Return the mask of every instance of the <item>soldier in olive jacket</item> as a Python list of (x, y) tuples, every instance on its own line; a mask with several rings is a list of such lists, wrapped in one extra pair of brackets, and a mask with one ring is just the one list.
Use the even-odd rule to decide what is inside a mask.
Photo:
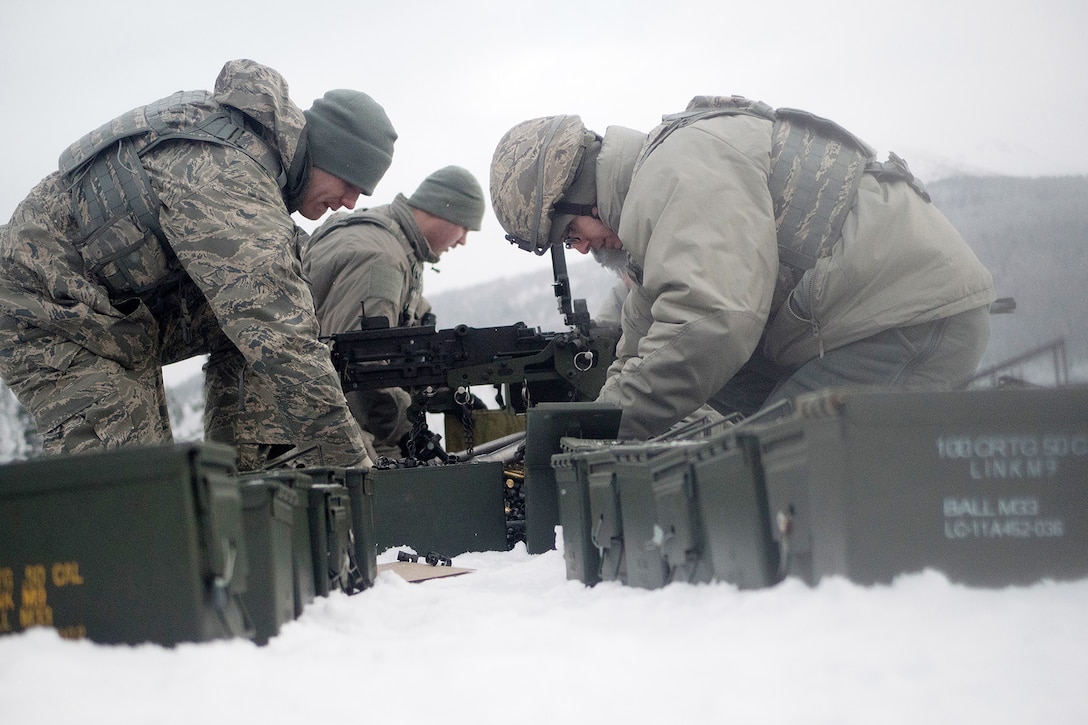
[[(436, 262), (448, 250), (466, 243), (469, 230), (480, 230), (485, 206), (482, 188), (469, 171), (457, 166), (447, 166), (429, 175), (409, 198), (399, 193), (391, 204), (333, 216), (313, 232), (302, 254), (304, 272), (311, 285), (322, 335), (358, 330), (363, 316), (384, 318), (391, 327), (427, 325), (433, 316), (423, 293), (423, 264)], [(348, 391), (348, 405), (364, 430), (373, 435), (377, 453), (395, 458), (403, 454), (399, 443), (412, 427), (407, 412), (412, 400), (406, 391), (396, 388), (371, 391)]]

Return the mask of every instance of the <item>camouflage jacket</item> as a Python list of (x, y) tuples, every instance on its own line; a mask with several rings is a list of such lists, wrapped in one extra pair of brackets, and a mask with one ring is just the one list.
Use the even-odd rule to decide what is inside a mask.
[[(391, 204), (332, 216), (312, 233), (302, 252), (303, 271), (311, 286), (322, 335), (359, 329), (361, 316), (384, 317), (391, 326), (418, 326), (430, 307), (423, 295), (422, 273), (424, 262), (437, 262), (414, 218), (405, 196), (399, 193)], [(376, 450), (385, 455), (398, 455), (392, 447), (409, 426), (405, 415), (411, 400), (405, 391), (395, 388), (376, 391), (354, 391), (347, 394), (348, 404), (364, 429), (374, 435)]]
[[(155, 311), (132, 299), (120, 305), (86, 269), (77, 249), (82, 242), (74, 221), (73, 197), (58, 172), (46, 177), (18, 207), (10, 223), (0, 229), (0, 312), (20, 329), (46, 331), (131, 369), (148, 356), (158, 357), (163, 364), (228, 347), (243, 358), (248, 375), (261, 377), (275, 393), (275, 422), (300, 446), (320, 444), (328, 464), (355, 465), (367, 462), (363, 435), (349, 413), (326, 347), (318, 339), (318, 326), (309, 290), (302, 275), (296, 239), (300, 232), (291, 217), (278, 181), (248, 154), (230, 146), (182, 140), (159, 144), (141, 158), (160, 203), (159, 221), (170, 249), (185, 270), (181, 282), (166, 278), (142, 297)], [(289, 168), (299, 147), (305, 120), (301, 110), (289, 99), (286, 81), (272, 69), (244, 60), (227, 62), (216, 81), (212, 102), (237, 107), (259, 126), (260, 142), (279, 155), (284, 168)], [(204, 302), (213, 314), (215, 330), (191, 329), (185, 300)], [(65, 361), (51, 361), (61, 369)]]
[(629, 255), (634, 283), (624, 305), (621, 341), (600, 398), (624, 407), (621, 435), (643, 437), (659, 433), (703, 404), (735, 374), (762, 341), (768, 359), (792, 368), (829, 350), (892, 328), (931, 321), (986, 305), (994, 299), (991, 276), (950, 223), (905, 182), (887, 182), (865, 172), (840, 237), (795, 286), (781, 289), (775, 218), (769, 189), (772, 121), (751, 116), (724, 116), (699, 121), (675, 131), (634, 169), (648, 135), (616, 126), (608, 128), (597, 163), (598, 206), (602, 220), (617, 233)]

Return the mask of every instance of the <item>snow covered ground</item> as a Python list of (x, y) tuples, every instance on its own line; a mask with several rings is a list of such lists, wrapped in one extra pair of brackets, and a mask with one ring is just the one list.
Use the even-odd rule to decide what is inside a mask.
[[(565, 723), (1028, 723), (1088, 723), (1088, 688), (1082, 668), (1088, 649), (1088, 581), (994, 590), (964, 588), (931, 571), (903, 577), (890, 586), (862, 587), (835, 578), (812, 588), (792, 579), (767, 590), (740, 591), (728, 585), (673, 585), (649, 592), (610, 582), (591, 588), (566, 580), (561, 551), (529, 556), (520, 545), (513, 551), (461, 555), (453, 563), (474, 573), (411, 585), (390, 572), (381, 573), (373, 588), (355, 596), (319, 598), (263, 648), (241, 639), (179, 646), (108, 646), (60, 640), (50, 629), (0, 637), (0, 721), (8, 725), (39, 723), (122, 724), (464, 723), (522, 725)], [(380, 562), (396, 559), (392, 550), (379, 557)]]

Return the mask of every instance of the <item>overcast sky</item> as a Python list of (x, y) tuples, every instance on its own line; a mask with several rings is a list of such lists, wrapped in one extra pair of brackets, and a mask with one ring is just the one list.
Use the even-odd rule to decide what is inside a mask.
[[(331, 87), (363, 89), (384, 105), (399, 134), (393, 165), (366, 206), (388, 202), (398, 192), (410, 193), (429, 172), (451, 163), (467, 167), (487, 187), (489, 164), (496, 142), (510, 126), (529, 118), (560, 113), (578, 113), (593, 131), (617, 124), (646, 131), (697, 94), (739, 94), (780, 106), (799, 107), (839, 121), (884, 154), (893, 149), (921, 170), (943, 173), (944, 164), (969, 171), (1024, 175), (1088, 173), (1088, 146), (1083, 129), (1088, 113), (1087, 3), (1082, 0), (914, 0), (892, 4), (867, 0), (785, 0), (744, 3), (680, 0), (661, 2), (426, 0), (391, 2), (214, 2), (198, 0), (163, 5), (117, 0), (30, 0), (7, 4), (0, 27), (0, 124), (4, 172), (0, 178), (0, 218), (6, 221), (30, 188), (54, 168), (62, 148), (122, 112), (180, 90), (210, 89), (224, 61), (245, 56), (272, 66), (288, 79), (293, 99), (304, 109)], [(489, 210), (482, 231), (469, 235), (469, 247), (451, 252), (425, 282), (430, 293), (549, 263), (508, 246)]]

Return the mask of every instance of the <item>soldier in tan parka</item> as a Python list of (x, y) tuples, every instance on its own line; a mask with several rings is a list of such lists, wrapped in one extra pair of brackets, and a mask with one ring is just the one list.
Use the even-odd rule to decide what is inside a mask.
[[(435, 264), (446, 251), (466, 243), (469, 231), (479, 231), (485, 209), (484, 192), (471, 172), (458, 166), (447, 166), (430, 174), (409, 198), (399, 193), (390, 204), (353, 212), (334, 215), (313, 232), (302, 253), (303, 270), (311, 286), (322, 335), (359, 330), (363, 315), (384, 318), (391, 327), (433, 324), (433, 315), (423, 293), (423, 264)], [(412, 426), (407, 414), (411, 401), (409, 394), (399, 387), (373, 391), (347, 391), (349, 408), (365, 431), (373, 435), (376, 453), (395, 458), (405, 454), (403, 441)]]
[(602, 137), (586, 129), (578, 116), (545, 117), (517, 124), (498, 142), (491, 169), (491, 203), (511, 242), (538, 253), (557, 243), (579, 250), (624, 249), (633, 283), (622, 310), (622, 337), (599, 400), (622, 405), (621, 437), (643, 438), (659, 434), (708, 403), (717, 411), (749, 414), (778, 400), (831, 385), (888, 385), (911, 389), (948, 387), (973, 373), (989, 337), (988, 304), (995, 299), (991, 276), (897, 156), (881, 165), (863, 143), (827, 120), (734, 97), (697, 97), (684, 113), (668, 117), (650, 134), (611, 125)]
[(352, 207), (360, 194), (369, 194), (390, 165), (396, 134), (382, 107), (360, 91), (332, 90), (303, 112), (289, 99), (287, 83), (276, 71), (246, 59), (225, 64), (212, 91), (181, 92), (121, 116), (76, 142), (62, 155), (60, 168), (37, 185), (0, 230), (0, 375), (35, 419), (48, 455), (171, 441), (160, 366), (207, 352), (205, 439), (236, 445), (241, 469), (250, 469), (293, 447), (311, 451), (299, 463), (369, 467), (366, 439), (348, 410), (326, 347), (320, 340), (310, 292), (302, 276), (293, 211), (315, 221), (331, 208)]

